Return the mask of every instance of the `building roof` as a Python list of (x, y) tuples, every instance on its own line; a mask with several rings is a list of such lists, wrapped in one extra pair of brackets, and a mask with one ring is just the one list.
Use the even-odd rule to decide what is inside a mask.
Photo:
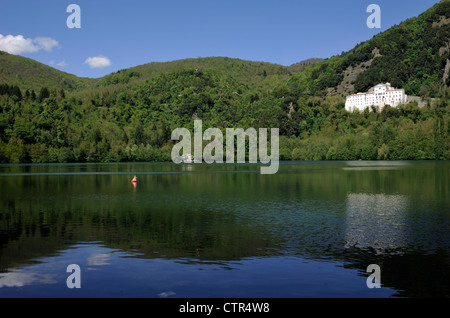
[[(353, 96), (357, 96), (369, 94), (376, 94), (376, 93), (372, 91), (367, 91), (369, 92), (360, 92), (346, 96), (348, 97)], [(404, 91), (404, 89), (400, 88), (402, 89), (392, 88), (387, 88), (386, 92), (387, 91)], [(390, 87), (391, 84), (389, 83), (382, 84), (380, 83), (371, 88), (372, 89), (379, 86), (388, 86)]]

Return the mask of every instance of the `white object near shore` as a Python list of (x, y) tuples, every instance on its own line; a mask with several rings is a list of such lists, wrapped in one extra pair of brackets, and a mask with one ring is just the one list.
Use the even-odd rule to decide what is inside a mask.
[(390, 83), (383, 84), (379, 84), (370, 89), (368, 92), (364, 92), (350, 95), (346, 97), (345, 109), (351, 112), (355, 110), (363, 111), (366, 107), (375, 106), (382, 108), (386, 105), (390, 105), (392, 107), (397, 107), (398, 105), (407, 103), (407, 96), (405, 93), (404, 89), (397, 89), (392, 87)]

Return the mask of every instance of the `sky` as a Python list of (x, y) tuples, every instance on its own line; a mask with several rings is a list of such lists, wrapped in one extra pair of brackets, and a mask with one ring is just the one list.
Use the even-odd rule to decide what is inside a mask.
[[(106, 0), (0, 0), (0, 50), (30, 58), (65, 72), (82, 77), (98, 78), (118, 70), (152, 62), (161, 62), (200, 57), (221, 56), (274, 63), (287, 66), (314, 57), (327, 58), (349, 50), (359, 43), (370, 39), (375, 35), (425, 11), (440, 0), (247, 0), (182, 0), (146, 1), (130, 0), (124, 1)], [(369, 28), (366, 21), (374, 12), (366, 12), (369, 4), (376, 4), (380, 7), (381, 28)], [(79, 6), (79, 19), (73, 19), (74, 9), (67, 10), (72, 3)], [(79, 20), (79, 28), (70, 26)]]

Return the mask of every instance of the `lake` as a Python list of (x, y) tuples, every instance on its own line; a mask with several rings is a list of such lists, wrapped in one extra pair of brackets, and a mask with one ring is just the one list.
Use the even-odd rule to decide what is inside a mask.
[[(0, 297), (69, 297), (210, 298), (234, 297), (239, 298), (309, 298), (348, 297), (381, 298), (450, 297), (450, 163), (434, 161), (404, 162), (374, 161), (338, 161), (334, 162), (281, 162), (278, 172), (273, 175), (262, 175), (258, 165), (249, 164), (145, 163), (0, 165)], [(380, 288), (368, 288), (370, 263), (379, 266)], [(79, 271), (66, 271), (70, 264), (79, 265)], [(79, 288), (69, 288), (69, 282), (80, 282)], [(134, 186), (130, 180), (136, 175), (138, 181)]]

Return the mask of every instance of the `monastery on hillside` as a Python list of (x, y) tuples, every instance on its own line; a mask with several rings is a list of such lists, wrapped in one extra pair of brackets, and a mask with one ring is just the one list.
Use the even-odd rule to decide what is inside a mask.
[(392, 107), (396, 107), (400, 104), (403, 104), (407, 102), (407, 96), (405, 93), (404, 89), (397, 89), (392, 87), (390, 83), (386, 83), (384, 84), (379, 84), (372, 88), (367, 92), (363, 93), (359, 93), (347, 96), (345, 105), (345, 109), (351, 112), (357, 109), (361, 111), (368, 107), (373, 106), (378, 106), (381, 108), (386, 105), (390, 105)]

